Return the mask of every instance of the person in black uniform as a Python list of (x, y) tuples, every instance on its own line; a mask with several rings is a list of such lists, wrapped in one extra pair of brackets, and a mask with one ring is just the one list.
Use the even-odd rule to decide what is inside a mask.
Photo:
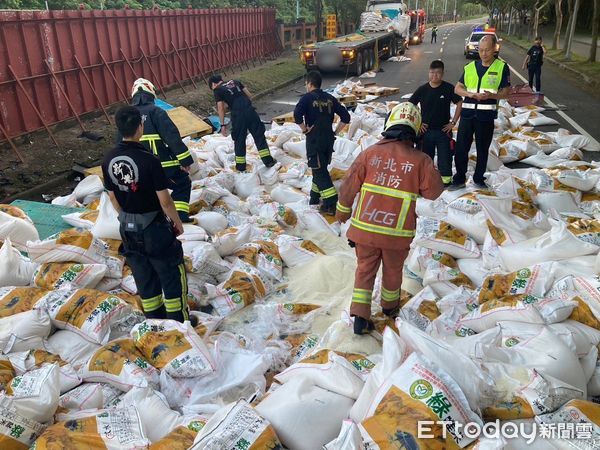
[[(350, 122), (350, 115), (345, 107), (333, 96), (321, 90), (322, 78), (319, 72), (311, 71), (306, 76), (305, 82), (307, 93), (301, 97), (295, 108), (294, 113), (295, 122), (299, 125), (306, 136), (306, 146), (308, 165), (312, 169), (313, 181), (309, 203), (315, 205), (321, 203), (320, 212), (330, 215), (335, 215), (338, 196), (327, 168), (331, 161), (335, 137), (340, 130)], [(335, 113), (339, 116), (340, 121), (334, 133), (332, 127)]]
[(183, 225), (168, 190), (169, 182), (158, 158), (152, 154), (140, 143), (144, 130), (142, 115), (136, 107), (126, 106), (119, 109), (115, 115), (116, 125), (123, 138), (104, 158), (102, 168), (105, 187), (108, 191), (111, 202), (119, 214), (120, 230), (122, 241), (121, 252), (132, 271), (142, 303), (145, 316), (149, 318), (170, 319), (182, 322), (189, 319), (187, 303), (187, 285), (182, 246), (176, 236), (183, 232)]
[(138, 109), (142, 116), (144, 132), (140, 141), (148, 151), (159, 157), (169, 183), (168, 188), (172, 190), (171, 196), (182, 222), (191, 222), (189, 215), (189, 204), (191, 189), (191, 181), (188, 174), (194, 161), (187, 147), (182, 141), (179, 131), (166, 112), (154, 104), (156, 96), (155, 87), (150, 81), (140, 78), (134, 82), (132, 90), (132, 105)]
[[(455, 86), (443, 80), (444, 72), (444, 63), (440, 60), (433, 60), (429, 68), (429, 82), (422, 85), (412, 94), (409, 101), (415, 105), (420, 104), (422, 119), (421, 127), (423, 151), (434, 161), (437, 147), (437, 165), (442, 177), (443, 184), (447, 187), (452, 184), (452, 153), (451, 149), (452, 131), (460, 116), (462, 108), (462, 98), (454, 92)], [(450, 113), (451, 102), (457, 105), (452, 120)]]
[(431, 43), (434, 43), (434, 40), (437, 44), (437, 37), (438, 29), (437, 25), (435, 25), (432, 27), (431, 36)]
[(535, 39), (534, 44), (528, 51), (523, 65), (523, 69), (528, 69), (528, 84), (533, 89), (534, 79), (535, 77), (535, 92), (540, 93), (541, 91), (541, 71), (543, 63), (543, 58), (546, 53), (546, 49), (542, 43), (542, 37), (538, 35)]
[(234, 142), (236, 170), (240, 172), (246, 171), (246, 140), (248, 132), (252, 135), (260, 157), (266, 167), (273, 167), (276, 162), (271, 155), (265, 136), (265, 127), (251, 101), (252, 97), (247, 88), (239, 80), (230, 80), (225, 83), (220, 75), (212, 75), (208, 81), (209, 87), (213, 90), (221, 126), (221, 133), (226, 136), (225, 113), (225, 105), (227, 105), (231, 113), (231, 136)]

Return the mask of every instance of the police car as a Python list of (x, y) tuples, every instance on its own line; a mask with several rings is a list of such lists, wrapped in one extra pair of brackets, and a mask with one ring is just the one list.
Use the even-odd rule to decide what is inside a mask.
[(492, 35), (496, 36), (498, 43), (496, 46), (496, 50), (493, 56), (497, 57), (499, 53), (501, 39), (497, 38), (494, 28), (474, 28), (470, 36), (465, 40), (464, 54), (467, 59), (474, 57), (475, 58), (479, 58), (479, 53), (478, 49), (479, 45), (479, 41), (486, 35)]

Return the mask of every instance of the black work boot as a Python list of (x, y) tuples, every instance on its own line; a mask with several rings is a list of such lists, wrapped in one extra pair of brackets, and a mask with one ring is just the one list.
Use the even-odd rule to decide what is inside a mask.
[(235, 168), (237, 172), (242, 172), (242, 173), (246, 172), (246, 164), (236, 163), (236, 164)]
[(316, 194), (312, 191), (311, 191), (309, 199), (309, 205), (319, 205), (320, 203), (320, 195), (318, 194)]
[(188, 319), (194, 328), (198, 323), (197, 317), (191, 316), (189, 313), (189, 309), (186, 304), (185, 310), (174, 311), (172, 312), (166, 312), (166, 318), (168, 319), (177, 321), (183, 323)]
[(382, 308), (382, 310), (383, 314), (393, 319), (395, 319), (399, 314), (399, 307), (395, 307), (395, 308), (388, 309)]
[(270, 158), (265, 158), (266, 161), (263, 161), (264, 165), (268, 168), (270, 168), (274, 166), (277, 162), (273, 157), (268, 157)]
[(192, 327), (194, 328), (199, 325), (198, 324), (199, 322), (197, 317), (193, 315), (190, 314), (189, 316), (189, 320)]
[(144, 311), (144, 316), (148, 319), (166, 319), (166, 310), (164, 305), (161, 305), (159, 308), (153, 311), (148, 312)]
[(323, 203), (320, 207), (319, 209), (320, 213), (332, 216), (335, 216), (336, 212), (336, 205), (334, 204), (327, 204)]
[(355, 315), (354, 320), (354, 334), (359, 335), (363, 335), (368, 334), (375, 329), (373, 322), (369, 319), (366, 319)]

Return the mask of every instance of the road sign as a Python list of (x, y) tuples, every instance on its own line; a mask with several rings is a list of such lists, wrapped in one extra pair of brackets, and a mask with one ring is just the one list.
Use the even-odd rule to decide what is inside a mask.
[(336, 15), (334, 14), (329, 14), (326, 18), (326, 39), (334, 39), (337, 35), (337, 28)]

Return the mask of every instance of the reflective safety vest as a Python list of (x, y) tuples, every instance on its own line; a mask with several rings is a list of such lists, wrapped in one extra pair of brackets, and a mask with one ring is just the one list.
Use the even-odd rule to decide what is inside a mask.
[[(179, 131), (166, 112), (154, 104), (154, 98), (148, 94), (142, 93), (138, 93), (134, 98), (134, 103), (142, 115), (143, 121), (143, 129), (144, 133), (140, 140), (143, 145), (160, 159), (162, 167), (166, 169), (173, 168), (179, 168), (179, 166), (190, 166), (194, 161), (189, 150), (182, 141)], [(141, 100), (137, 96), (142, 96)]]
[(405, 222), (411, 206), (411, 202), (416, 202), (417, 198), (417, 194), (396, 189), (367, 183), (364, 183), (361, 188), (359, 200), (354, 214), (351, 220), (351, 224), (358, 229), (369, 232), (398, 237), (415, 237), (415, 229), (405, 229)]
[(408, 143), (389, 139), (383, 139), (359, 154), (347, 172), (338, 193), (337, 211), (341, 220), (351, 220), (346, 234), (349, 239), (357, 244), (386, 249), (407, 249), (415, 235), (416, 223), (416, 200), (420, 196), (430, 199), (436, 199), (444, 189), (439, 175), (429, 155), (416, 150)]
[[(474, 61), (467, 65), (464, 69), (464, 83), (466, 90), (470, 93), (480, 93), (487, 92), (495, 94), (498, 93), (502, 78), (502, 74), (505, 66), (505, 62), (498, 59), (496, 59), (488, 68), (480, 81), (476, 67), (476, 62)], [(497, 110), (497, 101), (492, 99), (480, 102), (468, 97), (464, 99), (463, 108), (469, 109), (488, 110)]]

